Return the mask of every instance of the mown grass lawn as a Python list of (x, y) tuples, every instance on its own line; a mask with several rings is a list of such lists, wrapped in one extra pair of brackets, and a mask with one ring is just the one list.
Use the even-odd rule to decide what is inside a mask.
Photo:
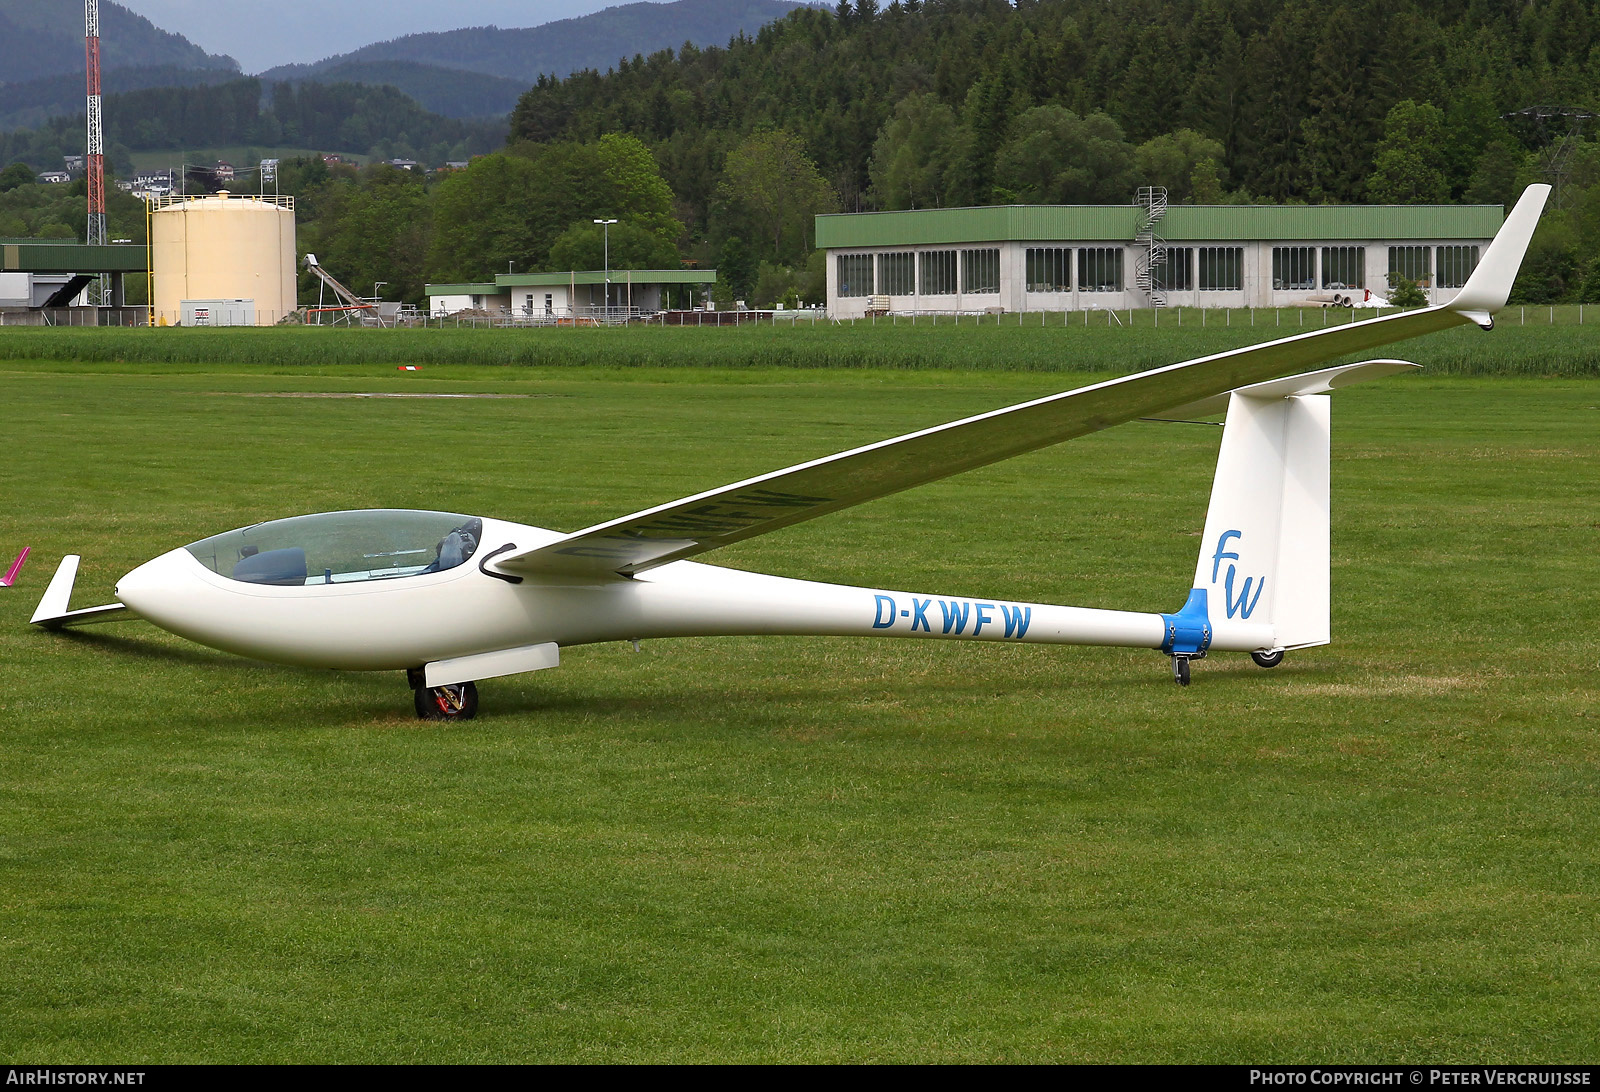
[[(265, 517), (349, 507), (408, 505), (496, 515), (565, 529), (811, 456), (1077, 384), (1083, 376), (921, 371), (432, 368), (407, 376), (377, 365), (306, 369), (7, 362), (0, 565), (28, 544), (35, 555), (0, 609), (0, 1057), (26, 1062), (699, 1060), (1593, 1061), (1599, 1045), (1600, 613), (1595, 596), (1600, 385), (1588, 380), (1403, 379), (1342, 392), (1335, 401), (1335, 643), (1262, 672), (1241, 655), (1207, 659), (1183, 691), (1154, 652), (833, 639), (710, 639), (569, 650), (560, 670), (484, 683), (482, 717), (465, 728), (415, 722), (402, 679), (258, 665), (191, 645), (139, 623), (55, 636), (25, 623), (62, 553), (84, 554), (76, 605), (104, 602), (117, 576), (165, 548)], [(1219, 429), (1136, 423), (736, 546), (707, 560), (810, 578), (1131, 609), (1174, 610), (1190, 582)], [(512, 393), (494, 400), (277, 397), (355, 392)]]

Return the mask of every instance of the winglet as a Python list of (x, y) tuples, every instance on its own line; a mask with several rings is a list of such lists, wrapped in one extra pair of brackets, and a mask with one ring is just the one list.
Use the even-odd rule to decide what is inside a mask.
[(1445, 306), (1485, 328), (1492, 326), (1492, 316), (1505, 305), (1551, 189), (1549, 184), (1535, 184), (1528, 187), (1505, 221), (1463, 289)]
[(4, 576), (0, 578), (0, 586), (13, 587), (17, 578), (31, 550), (31, 547), (24, 547)]
[(80, 555), (65, 555), (30, 620), (34, 624), (39, 624), (51, 619), (62, 617), (69, 613), (69, 603), (80, 561)]

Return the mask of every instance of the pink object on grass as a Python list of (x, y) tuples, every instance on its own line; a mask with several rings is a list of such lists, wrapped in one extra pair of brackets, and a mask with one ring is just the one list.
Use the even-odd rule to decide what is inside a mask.
[(0, 585), (7, 587), (12, 587), (30, 552), (31, 547), (24, 547), (3, 578), (0, 578)]

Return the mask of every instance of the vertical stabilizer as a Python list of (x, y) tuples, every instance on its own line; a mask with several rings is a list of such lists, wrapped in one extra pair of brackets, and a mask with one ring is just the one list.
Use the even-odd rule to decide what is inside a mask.
[(1326, 394), (1265, 398), (1235, 392), (1231, 397), (1193, 588), (1205, 592), (1211, 624), (1220, 631), (1232, 623), (1271, 624), (1278, 648), (1288, 649), (1330, 642), (1330, 526), (1329, 503), (1331, 402)]

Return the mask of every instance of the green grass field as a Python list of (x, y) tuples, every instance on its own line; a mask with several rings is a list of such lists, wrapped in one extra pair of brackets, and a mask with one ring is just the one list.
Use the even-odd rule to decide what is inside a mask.
[[(1600, 1047), (1600, 744), (1600, 612), (1594, 596), (1600, 385), (1584, 378), (1409, 378), (1341, 392), (1335, 404), (1335, 642), (1262, 672), (1238, 654), (1200, 662), (1186, 691), (1154, 652), (834, 639), (708, 639), (569, 649), (559, 670), (483, 683), (483, 715), (465, 728), (414, 721), (403, 679), (264, 666), (202, 649), (139, 623), (53, 636), (25, 623), (62, 553), (85, 555), (75, 606), (105, 601), (117, 576), (160, 551), (261, 518), (344, 507), (415, 506), (484, 513), (566, 529), (748, 474), (1085, 382), (1085, 374), (976, 369), (971, 342), (950, 340), (948, 368), (431, 367), (402, 376), (388, 363), (0, 363), (7, 410), (0, 566), (27, 544), (35, 554), (0, 612), (0, 1057), (18, 1061), (1592, 1061)], [(1138, 422), (742, 544), (707, 560), (809, 578), (1130, 609), (1175, 610), (1190, 583), (1219, 430)], [(357, 392), (514, 394), (494, 400), (279, 397)], [(1587, 330), (1549, 349), (1593, 359)]]

